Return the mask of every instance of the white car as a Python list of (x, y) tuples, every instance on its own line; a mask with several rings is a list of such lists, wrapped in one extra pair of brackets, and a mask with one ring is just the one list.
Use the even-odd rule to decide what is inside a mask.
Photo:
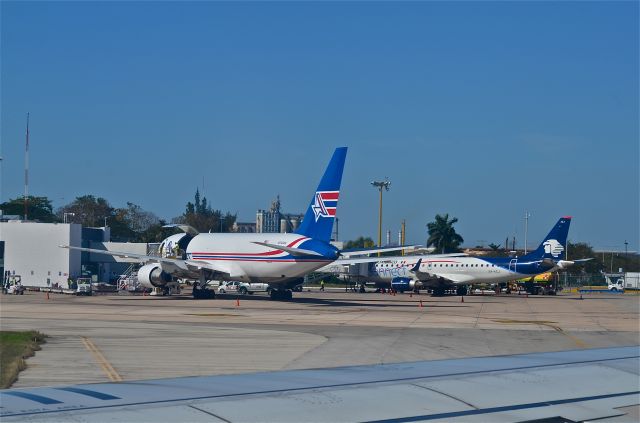
[(250, 283), (234, 281), (228, 282), (222, 282), (218, 289), (218, 293), (222, 294), (235, 292), (242, 295), (248, 294), (252, 294), (255, 292), (268, 292), (270, 288), (268, 284), (264, 283)]
[(240, 283), (236, 281), (232, 281), (228, 282), (222, 282), (219, 287), (217, 292), (221, 294), (238, 292), (239, 285)]

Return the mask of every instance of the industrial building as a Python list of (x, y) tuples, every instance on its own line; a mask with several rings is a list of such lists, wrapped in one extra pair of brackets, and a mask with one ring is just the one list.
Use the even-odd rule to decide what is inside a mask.
[(45, 223), (15, 220), (0, 221), (0, 271), (3, 283), (10, 276), (20, 276), (21, 284), (28, 287), (54, 287), (67, 288), (69, 279), (74, 280), (79, 277), (89, 277), (95, 282), (112, 282), (131, 265), (131, 260), (100, 254), (82, 252), (58, 247), (62, 245), (147, 254), (149, 246), (144, 243), (109, 243), (110, 233), (109, 227), (95, 228), (83, 228), (80, 224), (68, 223)]

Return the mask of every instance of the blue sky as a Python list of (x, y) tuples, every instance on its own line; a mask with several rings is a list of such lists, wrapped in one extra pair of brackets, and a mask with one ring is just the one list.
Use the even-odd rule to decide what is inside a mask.
[(529, 245), (536, 245), (561, 215), (574, 215), (570, 239), (606, 249), (639, 249), (639, 39), (637, 2), (478, 2), (339, 3), (9, 2), (1, 2), (2, 201), (23, 195), (25, 113), (31, 112), (30, 193), (50, 197), (57, 208), (86, 193), (105, 197), (115, 207), (132, 201), (166, 219), (179, 215), (199, 187), (215, 207), (237, 213), (240, 221), (254, 220), (256, 208), (267, 208), (278, 193), (286, 212), (303, 212), (335, 146), (350, 146), (338, 210), (341, 240), (363, 235), (377, 238), (377, 193), (369, 182), (389, 176), (392, 190), (384, 194), (384, 230), (391, 229), (395, 240), (402, 218), (407, 220), (407, 241), (425, 243), (426, 225), (439, 212), (459, 218), (456, 228), (468, 245), (493, 242), (503, 244), (506, 236), (516, 236), (520, 247), (524, 240), (524, 213), (529, 210)]

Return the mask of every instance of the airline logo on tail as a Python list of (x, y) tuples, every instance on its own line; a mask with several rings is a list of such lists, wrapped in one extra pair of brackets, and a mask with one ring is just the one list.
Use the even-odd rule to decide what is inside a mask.
[(314, 205), (313, 203), (312, 208), (314, 213), (316, 223), (320, 217), (335, 217), (338, 199), (339, 197), (339, 191), (318, 191), (315, 195)]
[(549, 239), (543, 243), (544, 249), (545, 254), (549, 254), (556, 258), (560, 256), (564, 250), (564, 246), (555, 239)]

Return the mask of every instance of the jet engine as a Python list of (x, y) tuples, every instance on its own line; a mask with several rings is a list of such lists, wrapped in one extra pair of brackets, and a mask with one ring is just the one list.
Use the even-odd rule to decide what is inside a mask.
[(410, 278), (402, 277), (394, 277), (391, 281), (391, 288), (401, 292), (409, 290), (414, 290), (416, 287), (416, 281)]
[(148, 288), (161, 287), (172, 281), (172, 276), (168, 273), (164, 272), (160, 266), (156, 263), (152, 264), (148, 264), (141, 267), (138, 271), (138, 281), (142, 287)]

